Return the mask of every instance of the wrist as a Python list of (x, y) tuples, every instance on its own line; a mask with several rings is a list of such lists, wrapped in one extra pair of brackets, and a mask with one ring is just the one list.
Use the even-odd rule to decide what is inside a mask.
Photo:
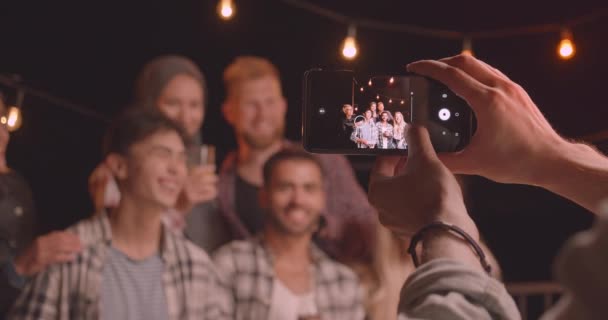
[(562, 145), (556, 148), (553, 152), (553, 156), (545, 162), (541, 170), (542, 174), (533, 184), (560, 195), (573, 201), (593, 212), (597, 212), (597, 206), (608, 194), (605, 189), (608, 185), (608, 159), (589, 145), (564, 141)]
[[(420, 246), (418, 253), (420, 265), (438, 259), (449, 259), (454, 260), (482, 271), (491, 272), (491, 266), (488, 265), (485, 254), (479, 245), (479, 235), (477, 229), (465, 228), (453, 225), (457, 228), (451, 229), (447, 227), (434, 227), (422, 232), (419, 240)], [(411, 240), (416, 242), (416, 239)], [(415, 243), (410, 244), (415, 246)]]

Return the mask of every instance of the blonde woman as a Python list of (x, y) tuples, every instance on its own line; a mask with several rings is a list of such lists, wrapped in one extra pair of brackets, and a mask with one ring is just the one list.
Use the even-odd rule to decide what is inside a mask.
[(409, 124), (405, 122), (403, 114), (400, 112), (396, 112), (394, 117), (393, 134), (393, 138), (397, 149), (407, 149), (407, 144), (404, 137), (406, 132), (409, 127)]

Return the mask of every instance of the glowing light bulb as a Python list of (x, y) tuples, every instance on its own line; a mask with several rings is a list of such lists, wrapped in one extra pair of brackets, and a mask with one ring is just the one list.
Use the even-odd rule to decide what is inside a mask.
[(345, 58), (350, 60), (355, 58), (357, 54), (357, 49), (355, 39), (351, 37), (347, 37), (344, 42), (342, 53)]
[(391, 77), (389, 80), (389, 84), (393, 84), (394, 82), (394, 77)]
[(561, 58), (565, 60), (569, 59), (573, 57), (575, 53), (575, 48), (574, 44), (572, 40), (572, 35), (570, 31), (568, 30), (563, 30), (561, 34), (561, 40), (558, 46), (558, 53), (560, 57)]
[(218, 4), (218, 12), (219, 14), (222, 19), (227, 20), (231, 19), (235, 12), (234, 5), (231, 0), (221, 0)]
[(372, 82), (371, 78), (368, 82), (368, 85), (371, 86), (372, 86)]
[(378, 96), (377, 94), (376, 99), (379, 100), (380, 98), (379, 94)]
[(360, 90), (362, 93), (364, 91), (364, 87), (361, 87)]
[(404, 100), (400, 100), (402, 101), (399, 103), (403, 105), (405, 102)]
[(389, 99), (389, 104), (392, 104), (392, 99)]
[(22, 123), (22, 117), (21, 113), (20, 108), (13, 106), (9, 108), (8, 115), (7, 117), (1, 117), (4, 118), (0, 120), (4, 120), (3, 125), (5, 120), (5, 122), (7, 126), (9, 131), (12, 132), (17, 130), (21, 127)]
[(342, 54), (346, 59), (351, 60), (355, 58), (357, 56), (358, 52), (358, 48), (355, 37), (356, 37), (356, 29), (354, 25), (350, 25), (348, 29), (347, 36), (345, 39), (343, 43), (342, 50)]
[(463, 42), (461, 54), (466, 55), (473, 56), (472, 41), (470, 37), (465, 37), (463, 40)]

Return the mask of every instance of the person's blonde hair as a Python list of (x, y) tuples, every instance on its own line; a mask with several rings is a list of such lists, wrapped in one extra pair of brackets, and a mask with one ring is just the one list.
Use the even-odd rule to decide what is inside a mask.
[(223, 77), (227, 97), (231, 97), (239, 86), (246, 81), (255, 80), (263, 77), (270, 76), (276, 78), (279, 82), (280, 86), (280, 75), (278, 69), (267, 59), (261, 57), (251, 56), (239, 56), (224, 70)]

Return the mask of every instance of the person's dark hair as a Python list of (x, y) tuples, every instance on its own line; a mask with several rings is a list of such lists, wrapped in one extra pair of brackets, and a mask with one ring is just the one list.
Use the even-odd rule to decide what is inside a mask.
[(294, 148), (284, 148), (275, 154), (267, 160), (263, 167), (263, 181), (265, 186), (270, 182), (274, 169), (281, 163), (287, 161), (308, 161), (312, 163), (318, 167), (322, 176), (324, 176), (324, 170), (322, 165), (318, 158), (314, 155), (307, 152), (303, 150)]
[(156, 133), (163, 131), (175, 131), (187, 147), (190, 142), (188, 136), (181, 127), (154, 108), (128, 108), (112, 122), (103, 139), (102, 150), (104, 156), (113, 153), (126, 155), (130, 147)]
[(5, 113), (8, 111), (7, 106), (5, 103), (5, 97), (3, 92), (1, 90), (0, 93), (0, 116), (4, 116), (4, 112)]

